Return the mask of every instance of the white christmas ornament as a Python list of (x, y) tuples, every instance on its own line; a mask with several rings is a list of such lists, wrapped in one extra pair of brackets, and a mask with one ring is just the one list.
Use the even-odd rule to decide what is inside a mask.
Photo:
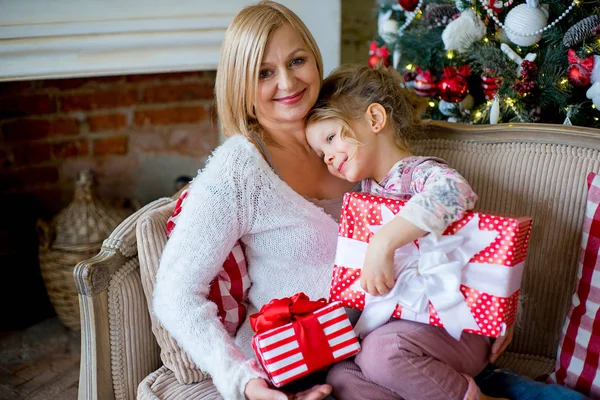
[(490, 124), (497, 124), (499, 120), (500, 111), (499, 106), (499, 96), (496, 95), (491, 106), (490, 113)]
[(572, 122), (570, 119), (572, 112), (572, 106), (569, 106), (568, 109), (566, 117), (563, 123), (563, 125), (572, 126)]
[(536, 44), (541, 38), (541, 33), (547, 25), (548, 19), (548, 11), (540, 6), (538, 0), (527, 0), (527, 4), (521, 4), (510, 10), (504, 22), (505, 32), (510, 41), (519, 46), (530, 46)]
[(395, 35), (397, 32), (399, 26), (397, 21), (393, 19), (387, 19), (382, 25), (382, 31), (384, 35)]
[(586, 93), (586, 97), (592, 100), (593, 103), (596, 107), (596, 109), (600, 110), (600, 82), (596, 82), (588, 89)]
[(399, 45), (397, 45), (394, 50), (392, 56), (392, 64), (394, 69), (398, 70), (398, 68), (401, 58), (402, 53)]
[(467, 9), (461, 13), (460, 17), (449, 23), (442, 33), (442, 37), (446, 50), (455, 50), (461, 52), (466, 52), (471, 45), (484, 37), (486, 30), (485, 26), (478, 16), (475, 11), (471, 9)]
[(587, 90), (586, 95), (587, 98), (591, 99), (597, 110), (600, 110), (600, 56), (596, 55), (594, 57), (594, 66), (592, 71), (591, 78), (592, 86)]
[(458, 110), (459, 112), (459, 103), (456, 103), (448, 102), (444, 100), (440, 100), (438, 106), (439, 110), (442, 114), (446, 116), (450, 116), (454, 115)]
[(397, 21), (391, 18), (392, 10), (386, 12), (379, 15), (378, 20), (378, 33), (381, 38), (387, 43), (393, 42), (398, 34), (398, 30), (399, 26)]
[(448, 102), (444, 100), (440, 100), (438, 104), (438, 108), (443, 115), (448, 116), (452, 116), (458, 114), (456, 113), (461, 113), (466, 110), (470, 110), (474, 104), (474, 99), (472, 95), (468, 94), (461, 102), (456, 103), (452, 102)]

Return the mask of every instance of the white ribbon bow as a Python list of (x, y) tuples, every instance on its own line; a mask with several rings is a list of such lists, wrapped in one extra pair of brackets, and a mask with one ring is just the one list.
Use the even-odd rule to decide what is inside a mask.
[[(365, 308), (354, 330), (362, 337), (387, 322), (398, 305), (402, 306), (402, 318), (429, 323), (429, 302), (433, 305), (446, 329), (450, 335), (459, 340), (463, 329), (480, 329), (464, 299), (460, 290), (461, 280), (464, 281), (463, 270), (471, 258), (489, 245), (499, 233), (495, 231), (479, 231), (479, 217), (477, 213), (466, 225), (453, 235), (442, 236), (438, 239), (432, 233), (418, 240), (418, 247), (412, 242), (396, 250), (394, 259), (396, 282), (394, 286), (385, 296), (372, 296), (365, 292)], [(336, 265), (354, 268), (362, 268), (366, 253), (367, 243), (351, 239), (339, 237)], [(515, 281), (509, 279), (495, 284), (502, 287), (491, 288), (493, 292), (505, 292), (507, 284), (514, 293)], [(383, 225), (395, 217), (392, 211), (382, 204)], [(522, 270), (515, 271), (517, 276), (516, 289), (520, 280)], [(356, 290), (363, 291), (361, 287), (352, 287)], [(372, 227), (373, 232), (381, 227)]]

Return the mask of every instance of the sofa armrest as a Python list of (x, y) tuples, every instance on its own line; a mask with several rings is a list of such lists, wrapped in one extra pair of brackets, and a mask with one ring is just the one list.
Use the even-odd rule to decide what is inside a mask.
[(100, 251), (96, 256), (78, 263), (74, 270), (74, 276), (79, 296), (81, 323), (81, 356), (79, 390), (79, 399), (115, 399), (112, 373), (108, 294), (109, 285), (114, 274), (123, 267), (126, 263), (137, 255), (136, 233), (136, 223), (142, 215), (171, 201), (171, 198), (161, 198), (147, 205), (130, 216), (119, 225), (104, 242)]

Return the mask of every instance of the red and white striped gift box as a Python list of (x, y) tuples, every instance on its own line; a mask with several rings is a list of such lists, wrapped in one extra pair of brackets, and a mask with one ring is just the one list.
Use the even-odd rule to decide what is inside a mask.
[(295, 321), (273, 329), (255, 335), (252, 342), (253, 347), (263, 368), (275, 386), (280, 387), (292, 381), (359, 353), (360, 345), (341, 302), (332, 302), (310, 314), (299, 318)]

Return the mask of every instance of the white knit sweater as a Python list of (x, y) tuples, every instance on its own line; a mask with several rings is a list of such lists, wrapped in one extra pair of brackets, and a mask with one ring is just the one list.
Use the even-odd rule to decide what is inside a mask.
[(250, 378), (265, 377), (254, 358), (250, 343), (253, 333), (246, 318), (234, 341), (226, 332), (218, 318), (216, 306), (206, 300), (209, 290), (209, 284), (217, 274), (236, 240), (241, 238), (245, 246), (249, 274), (252, 284), (249, 293), (249, 315), (271, 300), (303, 291), (312, 299), (327, 297), (337, 240), (337, 224), (332, 217), (293, 190), (275, 174), (254, 146), (243, 135), (231, 138), (215, 151), (204, 169), (191, 184), (188, 198), (162, 256), (154, 294), (154, 312), (160, 321), (203, 371), (210, 373), (217, 388), (225, 399), (244, 399), (244, 388)]

